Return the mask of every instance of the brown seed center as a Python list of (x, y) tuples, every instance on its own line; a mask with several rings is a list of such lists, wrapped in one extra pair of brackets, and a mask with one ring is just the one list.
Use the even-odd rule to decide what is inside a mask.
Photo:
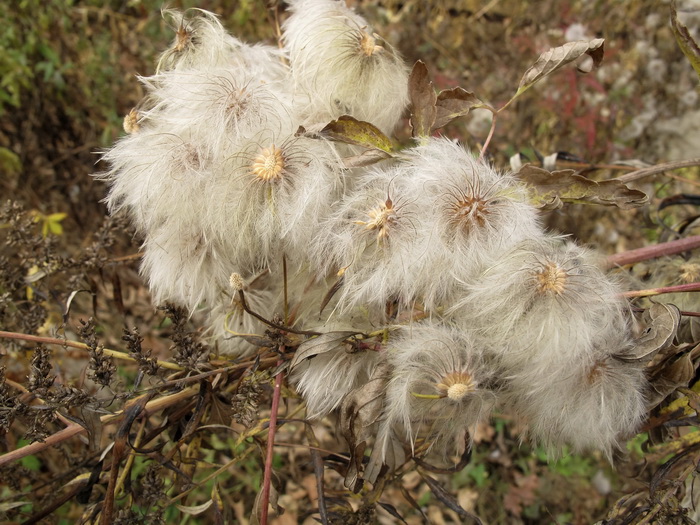
[(542, 294), (550, 293), (558, 295), (562, 294), (565, 289), (567, 278), (567, 273), (559, 266), (553, 262), (549, 262), (539, 271), (535, 272), (535, 276), (537, 283), (537, 291)]

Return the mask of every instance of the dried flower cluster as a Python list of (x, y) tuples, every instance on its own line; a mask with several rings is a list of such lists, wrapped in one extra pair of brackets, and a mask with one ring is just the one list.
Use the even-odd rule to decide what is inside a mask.
[[(385, 465), (400, 465), (407, 444), (415, 455), (434, 449), (451, 456), (469, 446), (473, 428), (500, 403), (527, 419), (533, 439), (555, 450), (565, 443), (577, 449), (599, 448), (610, 455), (620, 438), (634, 432), (644, 412), (645, 381), (640, 364), (624, 358), (632, 349), (632, 322), (617, 284), (607, 277), (593, 252), (544, 231), (523, 187), (513, 175), (498, 172), (447, 138), (425, 137), (390, 160), (362, 168), (349, 168), (342, 158), (359, 153), (356, 148), (327, 141), (317, 134), (329, 121), (348, 114), (391, 134), (406, 109), (408, 69), (394, 50), (355, 13), (334, 0), (296, 0), (283, 26), (282, 49), (244, 43), (227, 34), (215, 16), (203, 11), (169, 12), (178, 25), (176, 41), (160, 60), (157, 75), (142, 79), (148, 95), (125, 119), (126, 136), (103, 155), (110, 168), (100, 176), (111, 185), (107, 202), (113, 212), (126, 211), (143, 239), (143, 270), (157, 303), (169, 302), (210, 315), (211, 337), (222, 351), (238, 354), (252, 351), (251, 335), (264, 333), (265, 323), (249, 314), (250, 309), (266, 319), (293, 312), (284, 322), (323, 334), (303, 341), (292, 364), (292, 380), (308, 404), (308, 417), (319, 418), (340, 407), (343, 431), (353, 451), (373, 436), (376, 446), (364, 476), (373, 481)], [(199, 349), (187, 343), (177, 362), (194, 369), (200, 358)], [(283, 260), (288, 273), (288, 305), (283, 304)]]

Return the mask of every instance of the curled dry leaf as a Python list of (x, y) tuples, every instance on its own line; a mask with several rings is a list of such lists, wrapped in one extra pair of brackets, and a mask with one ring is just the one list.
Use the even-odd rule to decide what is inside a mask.
[(513, 98), (521, 94), (541, 79), (564, 66), (574, 61), (583, 55), (589, 55), (593, 60), (593, 69), (597, 68), (602, 61), (604, 53), (604, 39), (595, 39), (590, 41), (580, 41), (570, 42), (558, 47), (553, 48), (541, 54), (536, 61), (525, 73), (521, 79), (516, 94)]
[(572, 170), (564, 170), (551, 172), (533, 165), (524, 165), (516, 175), (526, 184), (529, 191), (531, 200), (534, 205), (546, 210), (558, 209), (565, 203), (594, 204), (610, 206), (616, 206), (623, 209), (629, 209), (643, 205), (648, 202), (648, 197), (644, 192), (630, 188), (620, 181), (614, 179), (597, 182), (577, 174)]
[(673, 341), (679, 327), (681, 316), (679, 309), (675, 305), (654, 303), (646, 313), (647, 321), (647, 327), (645, 330), (635, 342), (635, 346), (631, 354), (614, 356), (618, 359), (629, 362), (636, 362), (645, 363), (651, 361), (658, 352), (668, 347)]
[(436, 106), (437, 98), (427, 67), (424, 62), (419, 60), (415, 64), (409, 76), (409, 96), (411, 104), (411, 114), (410, 121), (413, 137), (424, 137), (429, 136), (436, 120), (437, 112)]
[(436, 113), (435, 120), (432, 126), (431, 131), (442, 127), (457, 118), (466, 116), (470, 110), (479, 107), (486, 107), (482, 101), (471, 92), (467, 91), (460, 87), (450, 89), (441, 91), (437, 96), (436, 103)]
[[(278, 504), (279, 496), (278, 490), (272, 482), (270, 487), (270, 491), (268, 507), (271, 516), (277, 517), (284, 513), (285, 509)], [(262, 511), (262, 497), (263, 491), (261, 490), (256, 497), (252, 513), (249, 521), (251, 525), (267, 525), (261, 523)]]
[(347, 115), (343, 115), (336, 120), (332, 121), (323, 128), (319, 133), (320, 136), (344, 143), (362, 146), (369, 149), (378, 150), (383, 151), (389, 158), (394, 148), (394, 143), (375, 126), (368, 122), (358, 120), (353, 117)]
[(390, 472), (394, 470), (405, 461), (406, 457), (402, 443), (396, 436), (390, 425), (380, 424), (380, 428), (377, 434), (373, 450), (366, 468), (364, 474), (365, 479), (374, 484), (383, 472)]
[(365, 167), (386, 159), (392, 156), (383, 150), (373, 149), (365, 151), (361, 154), (343, 158), (342, 161), (342, 166), (346, 169)]
[(694, 376), (700, 354), (700, 344), (690, 349), (687, 345), (679, 348), (671, 347), (667, 350), (668, 357), (651, 368), (648, 373), (651, 388), (647, 398), (647, 407), (650, 409), (655, 407), (663, 401), (678, 388), (687, 387)]
[(671, 27), (677, 42), (679, 46), (691, 64), (698, 76), (700, 77), (700, 49), (690, 34), (686, 26), (677, 19), (676, 4), (674, 0), (671, 5)]
[(290, 368), (292, 369), (298, 365), (302, 360), (337, 349), (342, 345), (345, 340), (357, 334), (352, 331), (334, 331), (325, 333), (305, 341), (299, 346), (291, 363)]
[(211, 499), (206, 502), (200, 505), (188, 506), (176, 504), (177, 509), (186, 514), (191, 515), (197, 515), (203, 513), (215, 502)]
[(481, 525), (481, 520), (475, 515), (462, 508), (454, 497), (438, 483), (435, 479), (419, 470), (418, 471), (422, 478), (427, 484), (435, 497), (448, 508), (457, 513), (460, 518), (465, 519), (469, 519), (476, 524)]
[(373, 435), (372, 427), (378, 420), (382, 412), (385, 390), (391, 374), (391, 366), (383, 362), (374, 370), (370, 379), (367, 383), (353, 390), (343, 399), (340, 410), (340, 430), (350, 448), (351, 458), (345, 480), (345, 487), (355, 491), (359, 490), (360, 473), (362, 469), (362, 461), (367, 440)]

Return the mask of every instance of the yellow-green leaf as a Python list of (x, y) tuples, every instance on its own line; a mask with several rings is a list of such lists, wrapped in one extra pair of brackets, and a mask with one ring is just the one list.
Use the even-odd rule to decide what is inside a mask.
[(390, 154), (394, 149), (394, 143), (375, 126), (368, 122), (358, 120), (348, 115), (344, 115), (326, 125), (321, 131), (319, 135), (338, 141), (350, 144), (359, 145), (367, 148), (380, 150)]

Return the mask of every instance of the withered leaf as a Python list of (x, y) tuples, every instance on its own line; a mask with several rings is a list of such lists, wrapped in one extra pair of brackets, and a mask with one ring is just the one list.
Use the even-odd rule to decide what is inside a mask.
[(337, 349), (342, 345), (345, 340), (357, 334), (357, 332), (349, 331), (335, 331), (322, 334), (316, 337), (311, 338), (303, 342), (298, 348), (291, 362), (290, 368), (292, 369), (298, 365), (302, 360)]
[(647, 407), (650, 409), (658, 405), (679, 387), (687, 387), (689, 383), (695, 375), (695, 365), (693, 361), (693, 351), (686, 351), (676, 355), (672, 355), (654, 368), (649, 381), (650, 382), (651, 390), (647, 397)]
[(597, 182), (577, 174), (572, 170), (563, 170), (551, 172), (529, 164), (522, 167), (517, 176), (526, 184), (533, 204), (545, 210), (559, 209), (565, 203), (595, 204), (610, 206), (616, 206), (623, 209), (629, 209), (643, 205), (648, 202), (648, 197), (644, 192), (630, 188), (622, 182), (615, 179)]
[(674, 0), (671, 5), (671, 25), (674, 35), (679, 46), (691, 64), (699, 78), (700, 76), (700, 49), (690, 34), (686, 26), (678, 20), (676, 9), (676, 3)]
[(426, 137), (430, 135), (437, 113), (436, 106), (437, 98), (426, 64), (419, 60), (415, 64), (410, 74), (408, 84), (411, 107), (411, 116), (410, 121), (413, 137)]
[(361, 466), (367, 439), (371, 436), (373, 424), (377, 422), (382, 412), (386, 384), (390, 380), (391, 366), (386, 363), (382, 363), (374, 370), (370, 379), (367, 383), (353, 390), (343, 398), (340, 409), (340, 430), (348, 444), (351, 452), (351, 459), (345, 481), (346, 488), (357, 489)]
[(358, 120), (351, 116), (347, 115), (343, 115), (325, 126), (319, 133), (322, 136), (344, 143), (362, 146), (371, 149), (377, 149), (382, 151), (389, 155), (394, 149), (394, 143), (375, 126), (368, 122)]
[(434, 123), (432, 126), (432, 130), (440, 128), (457, 118), (462, 117), (467, 115), (471, 109), (483, 106), (483, 102), (479, 99), (471, 92), (467, 91), (460, 87), (450, 89), (441, 91), (437, 96), (436, 103), (436, 114)]
[(574, 61), (585, 54), (590, 56), (593, 60), (593, 69), (597, 68), (602, 61), (604, 53), (604, 39), (595, 39), (590, 41), (581, 41), (569, 42), (561, 46), (550, 49), (539, 56), (537, 60), (525, 73), (521, 79), (516, 94), (514, 98), (521, 94), (541, 79), (564, 66)]
[(406, 458), (403, 446), (400, 440), (396, 437), (394, 432), (390, 425), (382, 422), (378, 431), (374, 446), (364, 473), (365, 479), (374, 484), (383, 472), (391, 472), (404, 462)]
[(402, 523), (407, 524), (407, 523), (400, 514), (396, 508), (392, 505), (388, 503), (384, 503), (380, 501), (380, 502), (377, 503), (383, 508), (390, 514), (402, 522)]
[(324, 481), (324, 462), (318, 449), (320, 445), (313, 431), (313, 427), (308, 423), (305, 427), (305, 432), (309, 446), (310, 444), (309, 453), (311, 456), (314, 469), (318, 500), (318, 509), (322, 525), (328, 525), (329, 522), (325, 496)]
[(655, 303), (649, 309), (646, 313), (647, 321), (647, 327), (641, 336), (635, 340), (635, 346), (631, 353), (626, 355), (615, 355), (616, 358), (623, 361), (645, 363), (651, 361), (656, 354), (671, 344), (677, 332), (680, 323), (681, 315), (679, 309), (674, 305)]
[(457, 513), (462, 518), (470, 518), (476, 524), (481, 525), (482, 523), (478, 517), (462, 508), (453, 496), (438, 483), (437, 480), (418, 470), (421, 477), (428, 485), (431, 491), (437, 499), (450, 509)]
[(197, 515), (203, 513), (215, 502), (211, 499), (206, 502), (200, 505), (191, 506), (187, 506), (176, 504), (175, 506), (182, 512), (189, 515)]
[(331, 300), (336, 293), (340, 290), (344, 283), (344, 275), (341, 275), (335, 282), (328, 291), (323, 298), (321, 302), (319, 313), (322, 313), (325, 308)]
[(368, 166), (392, 157), (393, 156), (383, 150), (375, 149), (371, 149), (365, 151), (361, 154), (343, 158), (341, 159), (342, 165), (345, 169), (349, 169)]
[[(274, 483), (271, 483), (269, 495), (268, 510), (270, 512), (269, 516), (278, 517), (284, 513), (285, 509), (278, 504), (279, 494), (278, 490)], [(255, 499), (253, 510), (250, 519), (250, 525), (261, 525), (262, 509), (263, 505), (262, 498), (263, 491), (261, 489)]]

